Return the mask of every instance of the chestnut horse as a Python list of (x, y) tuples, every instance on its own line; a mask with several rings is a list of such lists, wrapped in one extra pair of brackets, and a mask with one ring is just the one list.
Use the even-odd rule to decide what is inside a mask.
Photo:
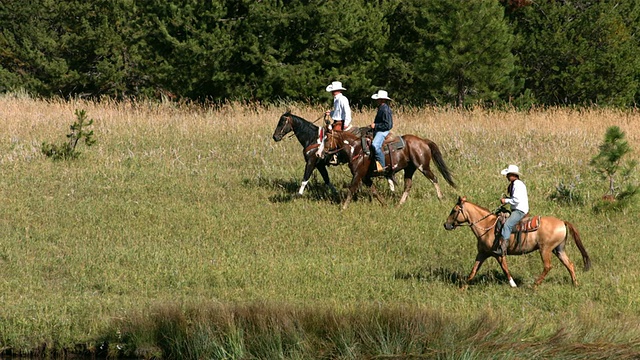
[[(568, 235), (572, 235), (574, 241), (582, 255), (585, 272), (591, 268), (591, 261), (583, 245), (579, 234), (574, 225), (566, 221), (553, 217), (541, 217), (538, 229), (530, 232), (521, 233), (521, 241), (517, 241), (514, 233), (509, 239), (507, 255), (520, 255), (539, 250), (542, 258), (544, 268), (539, 277), (535, 280), (534, 287), (540, 284), (551, 269), (551, 253), (555, 254), (569, 272), (573, 285), (578, 285), (573, 264), (570, 260), (565, 251)], [(474, 265), (466, 281), (468, 283), (473, 279), (484, 261), (490, 257), (496, 258), (509, 282), (512, 287), (517, 287), (508, 270), (506, 256), (496, 255), (492, 252), (495, 239), (495, 229), (498, 219), (498, 215), (482, 207), (467, 201), (465, 197), (460, 197), (450, 213), (444, 225), (446, 230), (452, 230), (464, 224), (470, 227), (477, 239), (477, 254)]]
[[(397, 172), (404, 170), (404, 190), (398, 205), (405, 203), (412, 185), (412, 178), (416, 170), (420, 170), (433, 184), (436, 190), (438, 199), (442, 199), (442, 193), (438, 184), (438, 180), (430, 168), (431, 159), (433, 159), (438, 169), (448, 184), (456, 189), (456, 185), (438, 147), (433, 141), (408, 134), (401, 137), (404, 142), (404, 147), (386, 154), (386, 164), (392, 167), (389, 171), (379, 173), (375, 171), (374, 153), (372, 149), (368, 154), (364, 151), (362, 137), (346, 132), (334, 132), (327, 134), (326, 149), (333, 149), (346, 155), (352, 175), (352, 180), (349, 186), (347, 195), (342, 204), (342, 208), (346, 209), (361, 182), (368, 186), (374, 195), (382, 205), (386, 204), (373, 185), (373, 178), (379, 176), (392, 176)], [(383, 150), (387, 147), (383, 144)]]
[[(338, 194), (336, 188), (331, 184), (327, 168), (327, 166), (333, 166), (346, 163), (346, 158), (342, 157), (338, 157), (338, 163), (330, 163), (324, 153), (317, 153), (320, 149), (320, 145), (318, 141), (320, 128), (312, 123), (298, 116), (294, 115), (287, 111), (281, 116), (272, 136), (274, 141), (278, 142), (282, 140), (286, 134), (293, 132), (295, 136), (303, 148), (303, 155), (306, 163), (304, 171), (302, 183), (297, 194), (302, 195), (311, 175), (316, 168), (319, 171), (325, 183), (331, 190), (334, 194)], [(388, 179), (392, 192), (394, 189), (394, 184), (392, 179)], [(362, 131), (362, 128), (355, 128), (354, 132)]]

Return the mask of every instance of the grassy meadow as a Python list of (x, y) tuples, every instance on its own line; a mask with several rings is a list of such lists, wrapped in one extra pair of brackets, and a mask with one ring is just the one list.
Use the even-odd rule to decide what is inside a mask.
[[(6, 355), (27, 354), (58, 357), (72, 354), (137, 358), (311, 359), (412, 358), (468, 359), (483, 358), (640, 358), (640, 262), (637, 203), (616, 212), (594, 213), (592, 209), (609, 186), (594, 175), (589, 164), (610, 125), (618, 125), (626, 134), (636, 160), (640, 146), (640, 115), (637, 111), (548, 109), (531, 112), (395, 108), (395, 133), (412, 133), (438, 143), (459, 187), (450, 188), (438, 172), (444, 199), (438, 202), (433, 185), (418, 173), (406, 205), (395, 207), (401, 192), (391, 193), (383, 180), (375, 181), (389, 204), (382, 208), (363, 188), (354, 202), (343, 212), (316, 172), (303, 197), (294, 197), (303, 174), (302, 147), (293, 137), (277, 143), (271, 138), (280, 115), (288, 110), (313, 122), (326, 109), (299, 105), (253, 106), (230, 103), (216, 108), (165, 103), (45, 101), (18, 95), (0, 96), (0, 350)], [(508, 183), (498, 172), (511, 163), (518, 164), (528, 187), (532, 213), (555, 216), (575, 223), (593, 263), (591, 271), (582, 271), (582, 258), (572, 241), (568, 247), (569, 258), (576, 264), (579, 287), (572, 287), (568, 273), (555, 257), (548, 278), (535, 290), (531, 285), (543, 268), (538, 252), (508, 259), (518, 288), (510, 288), (495, 260), (486, 261), (472, 285), (463, 292), (456, 281), (470, 272), (476, 253), (474, 236), (467, 227), (445, 232), (443, 223), (459, 196), (493, 210)], [(64, 143), (76, 109), (86, 109), (97, 144), (89, 148), (80, 143), (81, 157), (72, 161), (53, 161), (40, 153), (41, 143)], [(582, 197), (584, 204), (565, 205), (549, 198), (561, 184)], [(350, 176), (347, 166), (330, 168), (331, 181), (344, 193)], [(364, 127), (376, 114), (371, 109), (354, 113), (354, 124)]]

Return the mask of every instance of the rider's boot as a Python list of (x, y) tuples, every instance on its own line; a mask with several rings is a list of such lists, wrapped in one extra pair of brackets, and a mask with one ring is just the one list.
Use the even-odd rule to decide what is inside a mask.
[(493, 249), (493, 253), (499, 256), (506, 256), (507, 254), (508, 240), (501, 237), (500, 238), (496, 245), (494, 251)]

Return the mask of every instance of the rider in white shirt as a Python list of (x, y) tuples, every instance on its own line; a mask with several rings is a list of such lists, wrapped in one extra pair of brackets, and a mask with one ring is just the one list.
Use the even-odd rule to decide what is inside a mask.
[(521, 174), (517, 165), (509, 165), (507, 168), (502, 170), (501, 174), (506, 176), (510, 183), (507, 190), (507, 197), (501, 198), (501, 204), (509, 204), (511, 208), (511, 214), (505, 222), (502, 229), (498, 247), (494, 251), (495, 254), (505, 256), (507, 253), (508, 241), (511, 235), (513, 229), (517, 224), (529, 211), (529, 205), (527, 189), (525, 184), (520, 178)]
[(342, 91), (346, 91), (341, 82), (335, 81), (326, 87), (326, 92), (331, 92), (334, 98), (333, 106), (333, 110), (326, 111), (325, 115), (330, 117), (333, 121), (332, 130), (342, 131), (350, 129), (352, 117), (351, 116), (351, 111), (348, 98), (342, 94)]

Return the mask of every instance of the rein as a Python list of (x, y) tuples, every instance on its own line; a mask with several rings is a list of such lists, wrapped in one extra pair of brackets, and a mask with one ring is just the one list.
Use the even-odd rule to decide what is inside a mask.
[[(293, 131), (293, 120), (290, 114), (289, 116), (287, 116), (288, 121), (290, 122), (291, 128), (292, 129), (290, 135), (289, 133), (287, 137), (285, 137), (285, 140), (289, 139), (295, 136), (295, 131)], [(319, 117), (314, 121), (312, 123), (314, 124), (324, 117), (326, 115), (323, 115)]]
[[(477, 228), (477, 224), (496, 212), (501, 208), (499, 207), (492, 212), (489, 212), (488, 214), (474, 222), (473, 223), (469, 222), (469, 224), (463, 224), (459, 223), (455, 225), (457, 226), (467, 226), (471, 227), (476, 226)], [(490, 227), (486, 228), (482, 228), (478, 227), (481, 231), (486, 231), (490, 230), (496, 226), (498, 221), (497, 217), (496, 220)], [(460, 205), (460, 207), (459, 212), (463, 213), (464, 216), (462, 205)], [(467, 216), (465, 214), (465, 219), (469, 220)]]

